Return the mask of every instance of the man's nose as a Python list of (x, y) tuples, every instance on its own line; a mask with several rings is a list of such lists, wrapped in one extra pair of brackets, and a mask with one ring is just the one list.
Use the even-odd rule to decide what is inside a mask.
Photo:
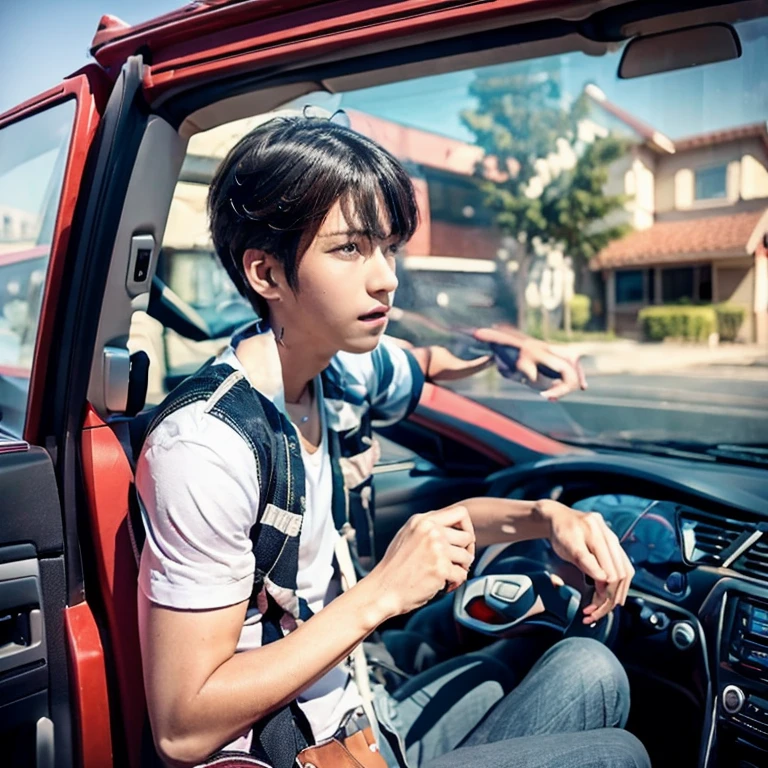
[(370, 261), (369, 284), (369, 293), (374, 294), (381, 292), (392, 293), (398, 288), (398, 281), (395, 270), (395, 262), (394, 257), (388, 258), (381, 249), (377, 247)]

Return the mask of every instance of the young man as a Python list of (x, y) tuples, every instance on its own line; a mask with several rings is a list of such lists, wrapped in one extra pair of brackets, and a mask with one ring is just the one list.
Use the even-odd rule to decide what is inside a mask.
[[(251, 132), (228, 154), (211, 186), (209, 206), (216, 253), (241, 292), (251, 300), (262, 321), (237, 335), (213, 365), (184, 385), (151, 426), (137, 465), (136, 483), (143, 506), (147, 536), (140, 567), (139, 612), (145, 687), (154, 738), (160, 755), (171, 765), (196, 765), (221, 748), (256, 752), (272, 737), (262, 725), (296, 699), (316, 741), (332, 736), (349, 712), (358, 712), (364, 702), (344, 660), (383, 621), (422, 607), (444, 589), (453, 590), (465, 581), (476, 546), (548, 536), (556, 552), (596, 580), (596, 596), (582, 620), (594, 622), (625, 600), (633, 570), (618, 541), (599, 516), (582, 514), (550, 500), (534, 502), (479, 498), (409, 519), (370, 573), (341, 595), (335, 557), (341, 531), (365, 525), (371, 505), (370, 475), (377, 457), (370, 424), (395, 422), (416, 406), (424, 377), (449, 377), (474, 370), (439, 349), (406, 351), (383, 337), (395, 288), (395, 254), (416, 230), (417, 210), (411, 183), (402, 166), (379, 146), (348, 129), (319, 118), (277, 118)], [(482, 660), (465, 656), (435, 667), (394, 695), (376, 691), (376, 714), (385, 736), (378, 740), (389, 764), (411, 766), (646, 766), (648, 758), (639, 742), (621, 729), (628, 714), (628, 686), (622, 667), (602, 644), (570, 639), (550, 649), (520, 685), (507, 695)], [(576, 383), (577, 374), (550, 350), (531, 345), (520, 358), (529, 368), (544, 357)], [(457, 672), (470, 672), (471, 685), (457, 685)]]

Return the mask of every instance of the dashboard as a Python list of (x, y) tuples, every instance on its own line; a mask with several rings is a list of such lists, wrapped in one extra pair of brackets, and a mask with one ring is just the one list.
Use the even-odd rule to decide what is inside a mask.
[[(708, 766), (768, 765), (768, 472), (748, 467), (628, 454), (591, 454), (545, 459), (499, 472), (490, 478), (488, 495), (515, 498), (553, 498), (579, 510), (599, 512), (620, 539), (636, 570), (627, 606), (621, 610), (609, 642), (629, 672), (637, 672), (640, 705), (648, 722), (635, 724), (653, 740), (666, 732), (671, 751), (661, 764)], [(496, 555), (496, 567), (521, 557), (536, 561), (574, 586), (583, 587), (578, 572), (558, 562), (547, 542), (525, 542)], [(644, 700), (643, 685), (653, 692)], [(691, 735), (687, 743), (683, 734), (687, 727)]]

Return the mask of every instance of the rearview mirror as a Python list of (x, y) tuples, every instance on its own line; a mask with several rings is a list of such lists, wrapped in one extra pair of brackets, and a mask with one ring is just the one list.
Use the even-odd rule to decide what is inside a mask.
[(736, 30), (728, 24), (717, 23), (698, 26), (634, 38), (625, 46), (617, 75), (621, 79), (629, 79), (739, 58), (742, 52), (740, 41)]

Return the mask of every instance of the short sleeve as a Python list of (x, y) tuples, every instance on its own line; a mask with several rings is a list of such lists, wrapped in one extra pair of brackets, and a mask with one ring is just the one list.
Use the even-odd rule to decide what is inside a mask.
[(136, 481), (146, 533), (146, 543), (142, 552), (139, 579), (140, 588), (150, 600), (163, 606), (181, 609), (212, 609), (233, 605), (248, 599), (252, 591), (255, 566), (250, 532), (258, 513), (259, 491), (254, 457), (247, 443), (228, 426), (214, 416), (202, 413), (202, 402), (181, 409), (163, 421), (150, 435), (137, 462)]
[(384, 426), (397, 422), (410, 414), (418, 404), (424, 384), (424, 377), (416, 359), (409, 351), (402, 348), (384, 335), (376, 348), (369, 354), (357, 355), (342, 353), (338, 355), (344, 367), (345, 377), (352, 377), (355, 383), (364, 386), (370, 398), (372, 418), (375, 426)]

